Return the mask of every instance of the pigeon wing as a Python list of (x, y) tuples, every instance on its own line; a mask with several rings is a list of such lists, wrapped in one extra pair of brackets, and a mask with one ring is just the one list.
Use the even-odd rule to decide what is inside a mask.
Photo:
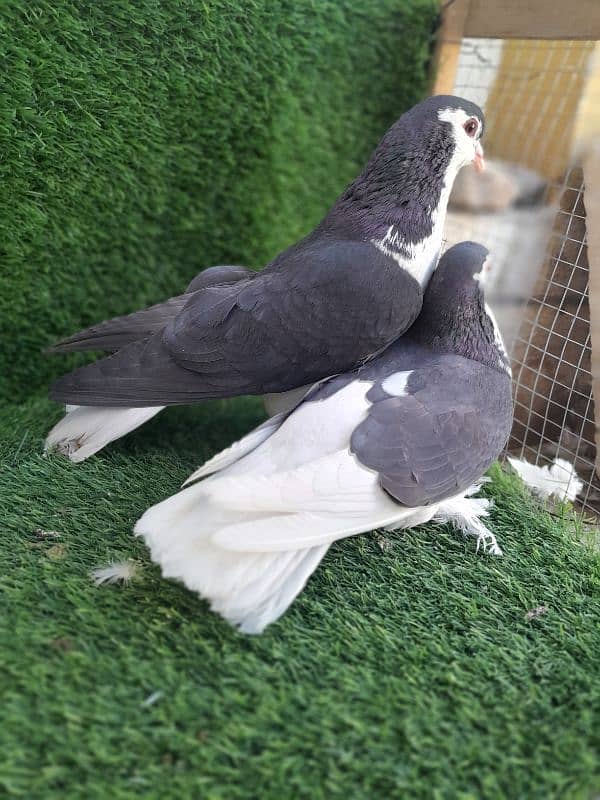
[(151, 406), (187, 403), (203, 399), (286, 391), (349, 369), (377, 354), (407, 329), (421, 310), (422, 294), (419, 284), (390, 258), (368, 243), (331, 243), (290, 255), (284, 269), (282, 265), (231, 285), (211, 287), (192, 294), (188, 303), (162, 331), (144, 341), (134, 343), (113, 356), (79, 369), (56, 381), (51, 390), (51, 397), (62, 402), (91, 405)]
[(332, 242), (288, 257), (285, 267), (268, 270), (257, 279), (238, 285), (233, 305), (226, 297), (216, 301), (206, 292), (197, 294), (165, 330), (165, 341), (176, 363), (192, 371), (222, 378), (225, 392), (229, 375), (241, 375), (246, 382), (244, 393), (254, 394), (286, 391), (352, 368), (381, 351), (408, 328), (421, 310), (422, 294), (419, 284), (390, 258), (368, 243)]
[(49, 353), (63, 353), (93, 350), (116, 351), (131, 343), (148, 337), (165, 326), (185, 305), (190, 300), (189, 295), (183, 294), (169, 299), (163, 302), (135, 312), (103, 321), (80, 331), (56, 343), (47, 349)]
[(135, 341), (147, 338), (164, 327), (190, 300), (190, 293), (210, 286), (231, 284), (254, 275), (250, 269), (236, 266), (215, 266), (204, 270), (197, 275), (188, 286), (185, 293), (129, 314), (109, 319), (82, 330), (60, 341), (48, 348), (48, 352), (57, 353), (92, 350), (116, 351)]
[(365, 420), (355, 430), (351, 439), (351, 450), (362, 464), (379, 473), (379, 483), (397, 502), (410, 507), (425, 506), (460, 493), (476, 481), (499, 455), (509, 435), (512, 417), (509, 375), (459, 357), (445, 357), (434, 368), (413, 370), (399, 396), (386, 395), (385, 386), (393, 387), (393, 381), (383, 381)]

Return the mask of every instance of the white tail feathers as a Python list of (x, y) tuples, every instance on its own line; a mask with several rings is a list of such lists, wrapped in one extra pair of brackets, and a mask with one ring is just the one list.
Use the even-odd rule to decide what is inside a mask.
[(245, 633), (257, 634), (281, 616), (301, 591), (334, 540), (386, 525), (398, 529), (424, 523), (434, 517), (437, 521), (449, 522), (475, 537), (486, 553), (502, 554), (495, 539), (479, 519), (488, 515), (490, 501), (462, 495), (428, 507), (404, 508), (395, 504), (374, 485), (371, 500), (365, 490), (362, 495), (364, 510), (343, 508), (341, 495), (331, 497), (332, 509), (317, 508), (325, 499), (317, 493), (311, 498), (300, 495), (295, 509), (279, 491), (276, 480), (266, 477), (262, 492), (246, 493), (247, 475), (226, 477), (214, 476), (191, 486), (146, 511), (135, 527), (135, 533), (143, 537), (150, 550), (153, 561), (159, 564), (165, 577), (176, 578), (208, 600), (212, 609)]
[(135, 533), (143, 537), (150, 550), (152, 559), (160, 565), (164, 576), (181, 580), (187, 587), (199, 593), (209, 601), (211, 608), (245, 633), (258, 634), (285, 611), (302, 589), (327, 550), (329, 544), (306, 549), (270, 553), (248, 552), (228, 552), (214, 543), (213, 533), (225, 526), (255, 519), (259, 521), (261, 515), (226, 509), (212, 502), (208, 490), (212, 481), (207, 481), (188, 488), (148, 510), (135, 525)]
[(65, 416), (52, 429), (46, 438), (45, 450), (55, 450), (67, 456), (74, 462), (80, 462), (99, 451), (109, 443), (136, 429), (161, 411), (163, 407), (135, 408), (117, 408), (86, 406), (69, 406)]
[(267, 420), (240, 440), (235, 442), (229, 447), (218, 453), (207, 461), (186, 479), (183, 486), (222, 470), (236, 462), (255, 449), (267, 439), (277, 430), (285, 419), (285, 414), (277, 414)]
[[(428, 522), (434, 515), (439, 504), (413, 508), (401, 506), (381, 489), (378, 473), (363, 466), (347, 447), (351, 434), (369, 406), (366, 397), (371, 383), (356, 381), (320, 403), (304, 403), (290, 416), (273, 419), (209, 461), (192, 476), (192, 480), (205, 477), (145, 512), (135, 527), (135, 534), (142, 536), (165, 577), (178, 579), (209, 602), (212, 609), (245, 633), (258, 633), (284, 613), (306, 583), (333, 541), (386, 525), (398, 529)], [(474, 527), (474, 517), (487, 510), (486, 501), (473, 500), (464, 507), (447, 509), (447, 518)], [(477, 528), (478, 541), (487, 546), (481, 526)]]
[(160, 565), (164, 576), (178, 579), (208, 600), (212, 609), (246, 633), (259, 633), (284, 612), (301, 590), (333, 541), (394, 521), (400, 527), (425, 521), (435, 513), (435, 506), (424, 509), (406, 509), (395, 504), (378, 486), (376, 475), (358, 465), (350, 453), (337, 452), (306, 465), (275, 475), (254, 476), (243, 473), (214, 476), (193, 485), (146, 511), (135, 527), (136, 534), (143, 536), (151, 552), (152, 559)]

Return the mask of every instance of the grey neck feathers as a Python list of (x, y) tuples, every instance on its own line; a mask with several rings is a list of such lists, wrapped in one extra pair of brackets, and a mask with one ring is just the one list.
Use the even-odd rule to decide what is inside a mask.
[(428, 298), (419, 317), (407, 335), (416, 342), (429, 347), (436, 352), (456, 354), (478, 362), (499, 371), (507, 371), (509, 367), (508, 360), (499, 343), (493, 321), (487, 313), (483, 296), (478, 287), (470, 297), (458, 297), (452, 306), (441, 297), (439, 303), (432, 297)]
[(420, 242), (431, 235), (433, 227), (432, 214), (439, 206), (455, 146), (452, 136), (445, 125), (439, 125), (431, 131), (417, 133), (400, 121), (386, 134), (363, 171), (348, 187), (338, 200), (323, 222), (321, 227), (327, 229), (352, 229), (352, 233), (366, 240), (383, 238), (393, 225), (399, 242), (408, 245)]

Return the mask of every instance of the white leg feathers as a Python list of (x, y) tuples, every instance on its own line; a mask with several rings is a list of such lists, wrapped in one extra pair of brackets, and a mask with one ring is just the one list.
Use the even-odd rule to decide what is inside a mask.
[(482, 523), (481, 518), (489, 516), (489, 510), (492, 505), (492, 501), (485, 498), (477, 498), (472, 496), (480, 489), (481, 482), (473, 486), (463, 495), (448, 499), (440, 503), (432, 521), (443, 523), (450, 523), (465, 534), (476, 537), (477, 543), (476, 550), (492, 555), (501, 556), (503, 553), (493, 533)]
[(116, 408), (85, 406), (68, 406), (66, 415), (50, 430), (45, 443), (45, 450), (55, 450), (67, 456), (74, 462), (80, 462), (99, 451), (109, 443), (136, 429), (161, 411), (163, 407), (135, 408)]

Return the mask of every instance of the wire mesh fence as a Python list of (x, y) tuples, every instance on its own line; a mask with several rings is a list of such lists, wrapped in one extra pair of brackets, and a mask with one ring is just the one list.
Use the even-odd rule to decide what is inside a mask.
[(577, 498), (585, 512), (600, 513), (600, 483), (595, 470), (596, 450), (591, 365), (591, 348), (583, 171), (572, 162), (571, 149), (577, 107), (595, 43), (588, 42), (463, 39), (454, 92), (483, 106), (487, 120), (486, 154), (534, 170), (545, 182), (545, 190), (532, 206), (511, 208), (495, 214), (450, 214), (446, 234), (448, 245), (467, 237), (481, 240), (493, 254), (493, 279), (488, 296), (510, 348), (513, 362), (515, 421), (508, 447), (510, 453), (538, 465), (550, 464), (557, 456), (571, 462), (585, 485)]
[(591, 512), (600, 510), (600, 485), (595, 470), (596, 447), (591, 365), (591, 347), (588, 284), (589, 272), (586, 241), (583, 174), (578, 167), (568, 172), (559, 195), (559, 205), (545, 261), (535, 291), (526, 306), (523, 320), (515, 341), (513, 352), (515, 419), (509, 449), (524, 458), (537, 464), (549, 463), (557, 456), (573, 463), (585, 485), (578, 498), (583, 507)]

